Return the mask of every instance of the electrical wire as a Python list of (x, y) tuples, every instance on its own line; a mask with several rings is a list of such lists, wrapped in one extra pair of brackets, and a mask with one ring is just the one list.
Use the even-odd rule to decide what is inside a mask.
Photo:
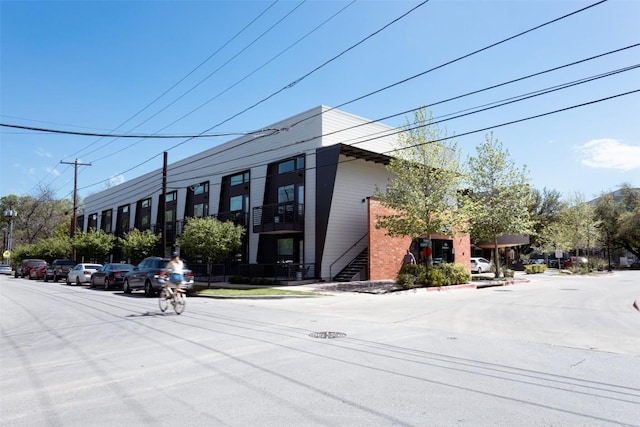
[[(395, 83), (374, 91), (315, 115), (316, 116), (340, 107), (357, 101), (381, 92), (395, 86), (402, 84), (436, 70), (505, 43), (549, 25), (555, 23), (604, 3), (609, 0), (601, 0), (597, 2), (569, 13), (543, 23), (484, 47), (471, 52), (457, 58)], [(308, 73), (281, 89), (273, 93), (259, 101), (219, 123), (202, 132), (208, 132), (259, 105), (298, 83), (310, 75), (372, 37), (417, 9), (427, 3), (430, 0), (426, 0), (411, 9), (407, 12), (384, 26), (380, 29), (348, 48)], [(173, 146), (165, 151), (169, 151), (178, 147), (191, 140), (188, 139)], [(288, 127), (295, 126), (311, 118), (309, 117), (293, 124)], [(151, 160), (159, 155), (159, 154), (150, 159)]]
[[(514, 97), (509, 98), (469, 109), (462, 110), (462, 114), (454, 113), (446, 114), (442, 120), (431, 121), (426, 125), (411, 127), (406, 127), (388, 130), (383, 134), (376, 133), (372, 134), (368, 137), (359, 137), (357, 142), (350, 145), (355, 145), (377, 139), (389, 137), (407, 131), (437, 124), (462, 117), (492, 109), (564, 89), (635, 69), (640, 68), (639, 64), (596, 75), (554, 86)], [(178, 180), (170, 181), (170, 183), (176, 183), (184, 181), (192, 181), (202, 178), (210, 178), (213, 176), (221, 176), (232, 173), (238, 173), (237, 169), (230, 171), (218, 171), (214, 174), (210, 173), (206, 175), (196, 176), (192, 175), (188, 178)], [(190, 162), (189, 165), (191, 173), (201, 169), (210, 169), (226, 162), (216, 164), (208, 164), (199, 168), (194, 168)], [(467, 135), (491, 128), (491, 127), (479, 130), (453, 136), (451, 138)], [(299, 141), (276, 148), (278, 150), (288, 148), (299, 143)], [(267, 165), (261, 162), (253, 165), (245, 165), (245, 169)], [(531, 117), (535, 118), (561, 111), (565, 111), (566, 109), (562, 109), (553, 112)], [(263, 154), (268, 151), (274, 151), (274, 149), (261, 151), (251, 155)], [(511, 124), (531, 119), (527, 118), (516, 121), (506, 123)], [(168, 172), (175, 172), (180, 166), (168, 169)], [(382, 154), (392, 153), (399, 150), (391, 150)], [(450, 138), (444, 138), (437, 141), (443, 141)], [(218, 156), (220, 151), (213, 154)], [(504, 125), (495, 125), (495, 127), (504, 126)], [(577, 106), (588, 105), (586, 104), (581, 104)], [(349, 141), (342, 141), (343, 144)], [(568, 109), (575, 108), (570, 106)], [(205, 159), (201, 158), (198, 161)]]
[(102, 137), (127, 138), (156, 139), (179, 139), (190, 138), (188, 139), (218, 137), (251, 135), (257, 133), (261, 133), (273, 129), (264, 129), (255, 131), (243, 132), (233, 132), (208, 134), (182, 135), (152, 134), (121, 134), (85, 132), (53, 129), (5, 123), (0, 123), (0, 127), (4, 127), (27, 130), (47, 133), (79, 136)]

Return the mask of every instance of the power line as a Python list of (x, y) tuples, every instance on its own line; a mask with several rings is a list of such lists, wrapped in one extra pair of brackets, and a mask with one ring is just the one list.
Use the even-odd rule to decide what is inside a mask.
[[(395, 152), (431, 143), (440, 142), (451, 139), (469, 135), (530, 120), (594, 104), (639, 92), (640, 89), (634, 90), (603, 98), (540, 114), (506, 122), (466, 132), (424, 143), (417, 144), (402, 148), (389, 150), (380, 154), (389, 155)], [(359, 141), (361, 143), (387, 137), (407, 131), (426, 127), (446, 120), (431, 122), (427, 124), (403, 128), (387, 134), (375, 136)], [(198, 176), (193, 176), (183, 179), (170, 181), (171, 184), (188, 180), (192, 181), (197, 179), (211, 177), (212, 174)], [(219, 171), (212, 175), (222, 176), (230, 173), (237, 172), (237, 168), (232, 171)], [(263, 162), (250, 165), (246, 165), (245, 169), (252, 168), (258, 166), (265, 166)], [(355, 160), (344, 160), (337, 163), (345, 163)], [(633, 69), (640, 67), (640, 65), (629, 67), (626, 68)], [(217, 165), (209, 164), (205, 167), (210, 168)], [(600, 77), (596, 76), (585, 80), (591, 80)], [(317, 167), (311, 167), (306, 170), (312, 170)], [(559, 89), (553, 88), (548, 91), (554, 91)], [(509, 100), (505, 105), (514, 102)], [(621, 72), (616, 70), (610, 73)], [(131, 192), (137, 192), (133, 188)], [(254, 177), (257, 178), (268, 178), (266, 177)], [(467, 115), (472, 113), (462, 114)], [(607, 75), (611, 73), (604, 74)]]
[[(221, 51), (225, 47), (244, 32), (277, 3), (280, 0), (275, 0), (266, 8), (225, 43), (219, 48), (193, 69), (152, 101), (132, 116), (113, 129), (111, 132), (115, 131), (136, 117), (181, 83), (202, 66)], [(102, 140), (102, 137), (89, 145), (70, 155), (74, 156)], [(47, 174), (32, 188), (37, 187), (46, 178)], [(55, 182), (59, 175), (51, 182)], [(50, 169), (55, 169), (55, 166)]]
[[(629, 71), (639, 67), (636, 65), (589, 77), (548, 88), (532, 92), (481, 106), (461, 111), (465, 114), (460, 114), (456, 116), (451, 116), (461, 112), (448, 114), (449, 118), (429, 123), (436, 124), (506, 105), (562, 89), (591, 81), (597, 79), (607, 77), (619, 73)], [(372, 134), (370, 134), (369, 139), (361, 139), (366, 137), (357, 137), (352, 145), (354, 145), (375, 139), (393, 135), (402, 132), (403, 127), (395, 129), (390, 129)], [(339, 132), (338, 130), (330, 133), (303, 139), (284, 146), (278, 147), (278, 150), (296, 145)], [(217, 156), (227, 151), (235, 149), (239, 146), (255, 140), (253, 139), (226, 148), (199, 159), (200, 162), (208, 157)], [(199, 168), (191, 169), (191, 172), (199, 169), (215, 167), (219, 164), (208, 164)], [(250, 156), (261, 154), (275, 149), (269, 149), (249, 155)], [(185, 166), (180, 165), (174, 166), (170, 169), (172, 171)], [(339, 130), (350, 129), (359, 125)], [(341, 143), (347, 143), (351, 140), (346, 140)], [(414, 111), (422, 107), (419, 107), (410, 111)], [(477, 111), (467, 112), (470, 110), (475, 110)]]
[[(600, 1), (580, 9), (564, 15), (511, 36), (451, 60), (399, 81), (338, 105), (327, 110), (319, 114), (323, 114), (333, 109), (337, 109), (379, 93), (427, 74), (444, 67), (455, 63), (502, 44), (544, 27), (582, 12), (608, 1), (609, 0), (600, 0)], [(291, 127), (295, 126), (306, 120), (313, 118), (315, 116), (311, 116), (292, 124)]]
[[(306, 120), (340, 107), (357, 101), (390, 88), (407, 82), (435, 70), (446, 66), (514, 39), (523, 35), (557, 22), (606, 2), (608, 0), (601, 0), (595, 3), (546, 22), (484, 47), (413, 76), (347, 102), (292, 124), (289, 128), (297, 125)], [(348, 48), (308, 73), (281, 89), (277, 91), (221, 122), (207, 129), (202, 133), (207, 132), (225, 123), (259, 105), (278, 94), (296, 84), (313, 73), (380, 32), (425, 4), (430, 0), (426, 0), (411, 9), (407, 12), (384, 26), (380, 29)], [(182, 145), (191, 140), (187, 139), (169, 148), (167, 152)]]
[(4, 123), (0, 123), (0, 127), (4, 127), (49, 133), (80, 136), (101, 137), (128, 138), (155, 139), (182, 139), (187, 138), (191, 139), (200, 138), (223, 137), (228, 136), (242, 136), (265, 132), (273, 130), (274, 129), (263, 129), (255, 131), (245, 132), (233, 132), (206, 134), (184, 135), (150, 134), (121, 134), (85, 132), (36, 127)]

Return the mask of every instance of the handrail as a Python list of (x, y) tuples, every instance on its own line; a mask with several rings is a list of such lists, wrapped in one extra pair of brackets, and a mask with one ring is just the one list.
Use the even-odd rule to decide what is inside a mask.
[(344, 257), (355, 247), (364, 239), (368, 236), (368, 231), (367, 233), (359, 239), (350, 247), (343, 253), (339, 256), (336, 259), (333, 263), (331, 263), (329, 268), (330, 272), (330, 278), (333, 279), (332, 269), (334, 265)]

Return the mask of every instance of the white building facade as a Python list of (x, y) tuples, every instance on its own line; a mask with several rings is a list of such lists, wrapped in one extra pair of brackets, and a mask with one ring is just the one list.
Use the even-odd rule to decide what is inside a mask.
[(212, 216), (224, 221), (229, 220), (246, 227), (246, 239), (241, 253), (235, 259), (236, 264), (248, 266), (297, 266), (296, 274), (319, 279), (331, 280), (367, 246), (368, 220), (367, 201), (374, 193), (376, 186), (383, 190), (390, 175), (385, 167), (396, 140), (393, 128), (324, 106), (320, 106), (266, 127), (266, 132), (238, 138), (177, 162), (168, 164), (164, 178), (162, 168), (87, 197), (84, 201), (83, 214), (77, 218), (81, 230), (97, 229), (120, 236), (134, 228), (162, 233), (164, 246), (157, 255), (164, 255), (174, 250), (185, 220), (191, 217)]

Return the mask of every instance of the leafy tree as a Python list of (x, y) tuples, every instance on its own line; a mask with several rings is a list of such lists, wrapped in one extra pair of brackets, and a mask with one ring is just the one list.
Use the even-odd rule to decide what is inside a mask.
[(636, 207), (633, 211), (624, 213), (620, 216), (618, 232), (616, 236), (623, 248), (624, 248), (640, 259), (640, 207)]
[(416, 111), (412, 122), (408, 119), (404, 132), (399, 135), (397, 146), (387, 168), (391, 175), (385, 190), (376, 189), (374, 194), (384, 207), (391, 209), (395, 213), (378, 216), (376, 227), (385, 230), (389, 236), (409, 236), (413, 239), (428, 234), (437, 233), (453, 236), (466, 232), (469, 217), (463, 206), (459, 205), (457, 198), (461, 173), (460, 160), (456, 142), (449, 139), (443, 139), (446, 135), (437, 126), (432, 124), (432, 118), (427, 116), (424, 108)]
[(141, 231), (137, 229), (135, 229), (130, 232), (125, 233), (123, 238), (119, 238), (119, 243), (122, 249), (124, 256), (131, 260), (132, 263), (137, 263), (143, 259), (153, 254), (160, 240), (160, 236), (155, 234), (150, 230)]
[(95, 260), (97, 262), (104, 262), (112, 251), (115, 241), (115, 237), (102, 231), (95, 231), (93, 229), (86, 233), (79, 233), (74, 236), (72, 243), (73, 247), (77, 252), (77, 258), (80, 259), (82, 255), (91, 260)]
[(55, 259), (70, 259), (72, 252), (72, 246), (70, 237), (67, 235), (52, 237), (40, 240), (39, 242), (33, 245), (38, 258), (42, 258), (49, 262), (53, 261)]
[(189, 218), (184, 227), (183, 232), (177, 242), (182, 251), (190, 255), (207, 259), (209, 274), (209, 285), (211, 280), (211, 263), (221, 262), (231, 254), (237, 251), (241, 248), (242, 238), (245, 232), (244, 227), (236, 225), (230, 221), (222, 222), (210, 217), (202, 218)]
[(486, 136), (484, 143), (476, 147), (477, 156), (469, 157), (467, 163), (467, 177), (470, 190), (467, 194), (472, 209), (471, 222), (471, 236), (477, 241), (489, 241), (494, 243), (493, 262), (495, 269), (495, 276), (499, 278), (501, 271), (499, 259), (497, 237), (506, 234), (517, 234), (530, 233), (532, 229), (531, 213), (528, 208), (530, 196), (528, 173), (525, 165), (519, 170), (510, 158), (508, 150), (504, 149), (502, 143), (491, 134)]
[[(53, 237), (55, 229), (67, 221), (71, 222), (69, 216), (72, 210), (72, 202), (66, 199), (58, 200), (54, 198), (52, 190), (45, 188), (40, 190), (35, 196), (29, 196), (19, 197), (15, 195), (4, 196), (0, 199), (0, 203), (2, 210), (12, 209), (16, 211), (18, 215), (14, 218), (14, 229), (13, 242), (15, 247), (25, 243), (35, 243), (43, 238)], [(8, 223), (8, 219), (3, 216), (2, 223)]]
[(624, 184), (620, 190), (622, 197), (616, 200), (612, 194), (604, 194), (596, 201), (595, 213), (600, 220), (599, 227), (602, 233), (602, 242), (609, 250), (624, 249), (632, 253), (637, 257), (640, 257), (640, 227), (637, 226), (640, 221), (640, 191), (632, 188), (629, 184)]
[(580, 255), (580, 249), (591, 249), (599, 238), (598, 223), (595, 216), (595, 208), (590, 204), (585, 201), (582, 194), (576, 193), (568, 201), (565, 207), (561, 212), (559, 222), (559, 231), (556, 237), (557, 247), (565, 251), (576, 250), (576, 255)]
[(545, 240), (546, 230), (548, 227), (560, 220), (560, 213), (563, 207), (560, 191), (545, 188), (541, 191), (534, 189), (531, 192), (531, 197), (528, 209), (533, 222), (530, 237), (530, 245), (533, 249), (544, 253), (549, 252), (549, 242)]

